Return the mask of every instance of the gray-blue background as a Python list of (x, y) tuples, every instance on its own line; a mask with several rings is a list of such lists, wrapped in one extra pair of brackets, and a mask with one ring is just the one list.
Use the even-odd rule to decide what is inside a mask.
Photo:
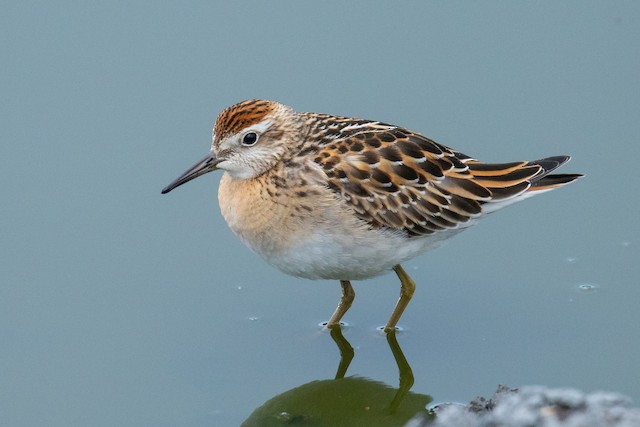
[[(638, 179), (640, 121), (640, 4), (635, 2), (256, 2), (60, 2), (4, 2), (0, 16), (0, 175), (2, 186), (0, 209), (0, 424), (8, 426), (174, 426), (237, 425), (268, 398), (312, 380), (331, 378), (339, 361), (336, 346), (316, 325), (329, 317), (339, 296), (338, 283), (305, 281), (282, 275), (244, 247), (227, 228), (218, 211), (215, 194), (219, 176), (211, 174), (162, 197), (159, 190), (209, 149), (211, 125), (220, 109), (246, 98), (268, 98), (305, 110), (378, 119), (408, 127), (483, 160), (508, 161), (571, 153), (573, 161), (562, 170), (587, 173), (580, 182), (502, 211), (438, 249), (405, 265), (419, 287), (400, 324), (406, 329), (398, 338), (417, 379), (413, 391), (432, 395), (436, 401), (461, 401), (492, 393), (499, 382), (514, 386), (530, 384), (620, 391), (639, 401), (640, 250)], [(395, 275), (355, 283), (356, 301), (345, 320), (352, 325), (345, 333), (357, 352), (349, 372), (397, 386), (397, 371), (384, 338), (374, 329), (386, 321), (399, 291)]]

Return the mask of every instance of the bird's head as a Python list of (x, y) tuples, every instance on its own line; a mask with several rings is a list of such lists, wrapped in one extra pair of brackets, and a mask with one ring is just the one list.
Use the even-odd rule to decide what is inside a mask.
[(161, 191), (164, 194), (185, 183), (209, 172), (219, 169), (225, 170), (233, 179), (251, 179), (259, 176), (275, 166), (279, 162), (294, 143), (297, 126), (296, 113), (290, 108), (276, 102), (261, 100), (247, 100), (227, 108), (218, 115), (213, 130), (211, 150), (208, 154)]

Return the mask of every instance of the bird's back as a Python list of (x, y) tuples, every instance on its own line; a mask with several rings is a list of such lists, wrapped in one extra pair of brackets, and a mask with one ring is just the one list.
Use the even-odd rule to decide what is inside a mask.
[(483, 163), (416, 133), (391, 125), (341, 117), (331, 120), (331, 116), (321, 116), (320, 135), (312, 135), (316, 150), (308, 154), (326, 173), (326, 183), (335, 193), (337, 198), (350, 206), (358, 217), (370, 223), (372, 227), (400, 230), (411, 236), (430, 235), (444, 231), (466, 227), (482, 215), (533, 195), (570, 183), (582, 175), (576, 174), (549, 174), (569, 160), (569, 156), (556, 156), (529, 162), (525, 161), (506, 163)]

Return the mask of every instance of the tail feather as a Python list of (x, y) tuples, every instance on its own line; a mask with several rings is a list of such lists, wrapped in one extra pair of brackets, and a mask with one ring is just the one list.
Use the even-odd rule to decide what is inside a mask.
[(582, 177), (582, 174), (555, 174), (551, 175), (548, 175), (539, 180), (532, 184), (531, 188), (527, 190), (529, 192), (544, 191), (556, 188), (570, 183)]
[(571, 183), (582, 176), (581, 174), (551, 174), (551, 172), (570, 160), (570, 156), (560, 155), (528, 162), (518, 162), (498, 164), (491, 164), (481, 163), (471, 159), (465, 162), (469, 168), (470, 173), (474, 176), (474, 181), (491, 191), (491, 199), (482, 204), (482, 208), (485, 213), (491, 212), (534, 195)]
[(482, 163), (473, 159), (471, 159), (465, 162), (471, 171), (473, 175), (478, 177), (485, 176), (492, 176), (506, 174), (519, 169), (528, 164), (528, 162), (518, 162), (502, 163), (498, 164), (494, 163)]
[(549, 174), (553, 171), (570, 160), (570, 156), (562, 155), (564, 156), (556, 156), (530, 162), (529, 165), (539, 165), (542, 169), (540, 174), (531, 179), (531, 187), (526, 191), (543, 191), (552, 189), (569, 183), (583, 176), (582, 174)]
[(466, 163), (473, 178), (473, 181), (488, 189), (491, 193), (491, 197), (487, 202), (503, 200), (516, 196), (527, 190), (531, 185), (530, 180), (541, 172), (540, 166), (531, 164), (526, 162), (517, 162), (497, 164), (481, 163), (474, 160), (470, 160)]
[(543, 175), (545, 175), (552, 171), (556, 169), (570, 160), (570, 156), (564, 155), (559, 156), (554, 156), (528, 162), (528, 165), (532, 165), (539, 166), (544, 170)]

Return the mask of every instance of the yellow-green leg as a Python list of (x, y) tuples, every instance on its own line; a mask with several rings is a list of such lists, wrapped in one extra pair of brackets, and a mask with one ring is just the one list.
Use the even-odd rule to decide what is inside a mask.
[(396, 325), (413, 295), (416, 287), (414, 282), (402, 267), (398, 264), (393, 268), (401, 282), (401, 291), (400, 296), (392, 313), (384, 329), (385, 332), (389, 332), (395, 330)]
[(328, 328), (335, 325), (339, 325), (341, 319), (351, 306), (353, 301), (355, 297), (355, 293), (352, 286), (348, 280), (339, 280), (342, 288), (342, 296), (338, 305), (335, 311), (328, 322), (326, 326)]

